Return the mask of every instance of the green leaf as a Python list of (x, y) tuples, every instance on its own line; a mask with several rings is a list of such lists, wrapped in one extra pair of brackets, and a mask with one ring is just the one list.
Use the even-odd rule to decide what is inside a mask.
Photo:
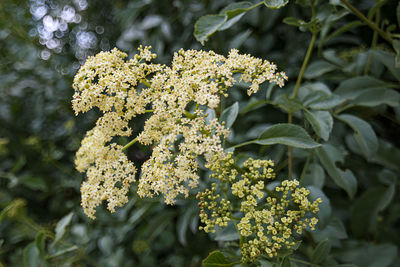
[(317, 60), (319, 61), (312, 62), (307, 68), (304, 74), (304, 77), (308, 79), (313, 79), (321, 76), (326, 73), (334, 70), (337, 68), (336, 66), (332, 64), (322, 60)]
[(324, 110), (332, 109), (333, 108), (345, 102), (347, 100), (335, 94), (328, 94), (324, 92), (320, 91), (316, 91), (314, 92), (310, 92), (303, 100), (303, 105), (304, 105), (313, 109)]
[(313, 163), (309, 165), (308, 171), (303, 178), (302, 182), (305, 186), (309, 185), (313, 185), (320, 189), (323, 187), (325, 180), (325, 174), (323, 169), (319, 164)]
[(52, 245), (56, 244), (63, 236), (65, 234), (66, 228), (71, 222), (73, 214), (75, 213), (71, 212), (70, 213), (63, 217), (57, 224), (55, 230), (55, 238)]
[(280, 267), (291, 267), (292, 265), (289, 257), (287, 256), (288, 257), (284, 257), (280, 264)]
[(388, 187), (384, 186), (377, 186), (369, 189), (360, 196), (356, 201), (353, 206), (351, 210), (351, 227), (353, 232), (358, 236), (363, 236), (369, 233), (374, 233), (377, 231), (378, 217), (378, 213), (382, 211), (389, 205), (393, 198), (395, 193), (395, 188), (394, 184)]
[(370, 125), (365, 121), (353, 115), (344, 114), (336, 117), (344, 122), (354, 130), (354, 137), (361, 149), (366, 159), (369, 160), (373, 156), (374, 156), (378, 149), (378, 140), (374, 131)]
[(350, 30), (354, 28), (356, 28), (365, 24), (361, 21), (359, 20), (355, 20), (357, 21), (354, 21), (347, 23), (343, 26), (339, 28), (335, 31), (325, 38), (325, 42), (326, 42), (337, 36)]
[(313, 19), (312, 21), (306, 22), (303, 20), (293, 17), (287, 17), (285, 18), (284, 18), (283, 22), (289, 25), (299, 27), (300, 30), (304, 32), (310, 29), (318, 22), (318, 19)]
[(244, 16), (247, 11), (249, 11), (253, 8), (253, 4), (249, 2), (237, 2), (239, 3), (234, 3), (230, 4), (223, 9), (221, 10), (220, 15), (224, 15), (226, 16), (226, 20), (224, 24), (218, 29), (218, 31), (222, 31), (227, 29), (237, 22)]
[(309, 122), (314, 130), (317, 134), (320, 137), (326, 141), (328, 141), (331, 130), (332, 132), (333, 124), (333, 119), (329, 112), (327, 111), (310, 111), (306, 109), (304, 111), (305, 117)]
[(329, 241), (326, 239), (318, 244), (314, 250), (312, 255), (311, 258), (311, 262), (317, 264), (324, 262), (324, 261), (328, 256), (331, 249), (331, 245)]
[(219, 241), (233, 241), (241, 239), (236, 228), (233, 222), (231, 220), (226, 227), (216, 227), (216, 231), (214, 240)]
[(178, 239), (179, 241), (182, 245), (186, 245), (186, 233), (189, 226), (190, 220), (194, 212), (194, 211), (193, 207), (187, 207), (189, 208), (185, 208), (178, 218), (178, 220), (176, 226), (177, 231), (178, 235)]
[(213, 34), (224, 24), (227, 19), (228, 18), (224, 15), (206, 15), (197, 20), (194, 27), (194, 35), (197, 40), (203, 45), (207, 41), (209, 37)]
[[(322, 147), (316, 148), (315, 152), (319, 159), (319, 160), (329, 175), (335, 183), (337, 185), (346, 191), (350, 198), (354, 196), (357, 185), (356, 187), (357, 182), (353, 176), (349, 174), (346, 175), (337, 168), (335, 162), (339, 161), (335, 156), (336, 153), (339, 153), (334, 147), (327, 144), (324, 144)], [(336, 150), (336, 152), (332, 153), (332, 149), (334, 151)]]
[(73, 246), (65, 248), (65, 249), (60, 250), (53, 254), (47, 257), (47, 259), (50, 259), (58, 257), (62, 255), (76, 250), (80, 248), (79, 247), (75, 245), (73, 245)]
[(210, 253), (207, 258), (202, 261), (202, 266), (205, 267), (216, 267), (231, 266), (236, 264), (229, 261), (224, 255), (224, 254), (217, 250)]
[(297, 125), (284, 123), (282, 124), (277, 124), (270, 127), (265, 130), (259, 137), (255, 142), (255, 143), (263, 145), (282, 144), (289, 146), (297, 147), (302, 148), (309, 148), (307, 149), (314, 148), (321, 145), (315, 142), (303, 128)]
[(395, 170), (400, 172), (400, 150), (391, 143), (386, 141), (382, 139), (379, 139), (379, 147), (377, 153), (372, 157), (371, 162), (377, 163), (388, 168)]
[(273, 9), (278, 9), (283, 7), (290, 1), (286, 0), (264, 0), (264, 3), (268, 8)]
[(364, 267), (381, 267), (398, 266), (396, 265), (390, 265), (395, 259), (397, 255), (397, 247), (392, 244), (375, 244), (363, 242), (348, 242), (341, 246), (340, 251), (335, 252), (335, 256), (339, 258), (345, 262), (350, 262), (355, 264), (355, 266)]
[(41, 258), (44, 258), (45, 254), (45, 240), (46, 238), (45, 233), (41, 232), (38, 232), (36, 235), (35, 240), (35, 244), (39, 252)]
[(375, 50), (377, 51), (373, 51), (373, 55), (384, 65), (385, 65), (391, 74), (399, 81), (400, 81), (400, 68), (397, 68), (395, 63), (395, 54), (393, 53), (385, 52), (387, 51)]
[(295, 112), (303, 108), (303, 107), (301, 103), (298, 99), (294, 99), (290, 98), (285, 94), (280, 94), (279, 96), (275, 98), (273, 102), (271, 102), (272, 104), (277, 106), (281, 108), (287, 112)]
[(228, 128), (232, 128), (231, 127), (234, 123), (238, 115), (239, 111), (239, 106), (238, 102), (235, 102), (234, 104), (227, 108), (223, 111), (220, 118), (220, 122), (225, 122), (225, 126)]
[(352, 103), (359, 106), (371, 106), (369, 107), (385, 104), (395, 107), (400, 105), (400, 94), (394, 90), (390, 89), (386, 83), (380, 80), (367, 76), (361, 76), (353, 78), (343, 81), (336, 90), (335, 93), (346, 99), (352, 100)]
[(35, 267), (39, 266), (40, 262), (39, 254), (40, 256), (40, 254), (38, 249), (35, 244), (35, 242), (32, 242), (25, 247), (23, 251), (23, 258), (24, 266), (27, 267)]
[(232, 3), (227, 6), (220, 11), (222, 12), (218, 13), (222, 15), (224, 14), (226, 15), (228, 20), (229, 20), (248, 11), (253, 5), (252, 3), (248, 2), (238, 2), (236, 3)]
[(344, 239), (348, 239), (348, 235), (346, 231), (346, 228), (343, 223), (339, 218), (335, 217), (329, 220), (329, 224), (323, 229), (322, 230), (318, 229), (318, 230), (312, 233), (314, 238), (316, 242), (320, 242), (326, 239), (335, 242), (334, 238), (340, 240)]

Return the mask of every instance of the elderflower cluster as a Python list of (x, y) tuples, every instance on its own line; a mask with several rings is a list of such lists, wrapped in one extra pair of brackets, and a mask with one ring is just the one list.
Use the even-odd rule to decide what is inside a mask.
[(268, 81), (283, 86), (286, 74), (276, 72), (276, 66), (268, 61), (255, 58), (249, 55), (241, 55), (234, 48), (226, 58), (211, 51), (181, 50), (174, 54), (171, 66), (155, 64), (150, 61), (157, 56), (150, 51), (150, 47), (139, 47), (139, 52), (132, 59), (126, 60), (127, 54), (115, 49), (110, 52), (102, 52), (88, 59), (75, 76), (73, 86), (75, 91), (72, 102), (75, 113), (86, 112), (96, 107), (104, 114), (98, 120), (95, 127), (86, 135), (78, 152), (75, 163), (78, 170), (87, 173), (87, 180), (81, 186), (82, 203), (85, 213), (94, 218), (95, 208), (104, 200), (108, 200), (108, 209), (113, 212), (115, 207), (126, 203), (129, 186), (135, 179), (136, 169), (123, 152), (124, 147), (114, 144), (117, 136), (132, 136), (132, 119), (141, 114), (147, 115), (143, 130), (133, 140), (143, 145), (149, 145), (153, 148), (151, 157), (141, 166), (141, 174), (138, 180), (138, 195), (142, 197), (151, 197), (162, 193), (167, 204), (173, 204), (178, 195), (188, 196), (189, 189), (197, 186), (199, 178), (197, 172), (199, 167), (196, 158), (202, 155), (208, 163), (215, 157), (219, 158), (224, 156), (222, 140), (229, 136), (230, 131), (216, 119), (208, 119), (206, 110), (218, 108), (221, 96), (227, 96), (227, 89), (239, 81), (250, 83), (248, 94), (256, 93), (261, 83)]
[[(313, 230), (318, 220), (310, 215), (318, 212), (318, 206), (321, 201), (320, 197), (312, 203), (307, 197), (310, 193), (306, 188), (300, 187), (298, 180), (284, 181), (272, 191), (268, 190), (266, 186), (267, 181), (275, 177), (273, 170), (274, 163), (270, 160), (257, 160), (250, 158), (244, 163), (244, 169), (236, 166), (230, 152), (225, 158), (217, 159), (207, 166), (214, 173), (210, 176), (217, 179), (223, 192), (229, 185), (232, 195), (221, 196), (214, 183), (211, 190), (198, 193), (201, 222), (206, 225), (199, 228), (207, 232), (215, 232), (215, 226), (226, 227), (231, 218), (238, 222), (237, 228), (244, 241), (241, 246), (242, 262), (254, 262), (261, 254), (266, 254), (270, 257), (277, 256), (278, 251), (285, 248), (290, 249), (295, 246), (295, 234), (301, 234), (306, 227)], [(233, 216), (233, 203), (240, 203), (238, 211), (241, 217)]]

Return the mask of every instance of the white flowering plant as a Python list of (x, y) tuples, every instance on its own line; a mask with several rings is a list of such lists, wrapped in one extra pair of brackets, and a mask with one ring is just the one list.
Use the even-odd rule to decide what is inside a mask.
[[(225, 121), (220, 118), (208, 118), (210, 112), (220, 108), (221, 98), (229, 96), (229, 88), (239, 81), (249, 85), (247, 92), (248, 96), (257, 92), (261, 84), (267, 81), (282, 87), (287, 78), (284, 72), (277, 72), (276, 64), (240, 53), (233, 48), (226, 58), (211, 51), (181, 50), (175, 53), (170, 67), (150, 62), (157, 56), (150, 51), (150, 47), (139, 47), (139, 53), (129, 60), (125, 60), (126, 54), (116, 49), (88, 58), (75, 77), (73, 86), (75, 90), (72, 102), (75, 113), (84, 112), (96, 107), (104, 114), (97, 120), (95, 127), (87, 133), (77, 153), (75, 162), (77, 170), (87, 173), (87, 179), (81, 185), (82, 203), (83, 210), (90, 218), (95, 219), (95, 208), (105, 200), (111, 213), (129, 201), (127, 196), (132, 184), (137, 181), (137, 194), (141, 197), (163, 196), (166, 204), (173, 205), (180, 194), (187, 198), (199, 184), (199, 157), (205, 161), (205, 168), (211, 171), (210, 177), (218, 181), (211, 183), (211, 188), (197, 193), (200, 210), (201, 230), (216, 233), (216, 227), (227, 227), (231, 220), (238, 231), (241, 262), (253, 262), (263, 254), (274, 259), (283, 248), (290, 249), (296, 246), (295, 234), (301, 234), (304, 229), (314, 229), (318, 220), (310, 215), (318, 212), (319, 198), (312, 202), (306, 197), (310, 192), (295, 180), (285, 180), (271, 191), (267, 186), (275, 176), (273, 169), (274, 162), (270, 160), (257, 160), (250, 158), (244, 162), (243, 167), (238, 166), (223, 144), (228, 137), (237, 112), (230, 112), (238, 106), (231, 107)], [(140, 174), (136, 175), (137, 169), (123, 152), (137, 142), (142, 145), (152, 147), (152, 153), (149, 159), (142, 164)], [(143, 113), (147, 115), (143, 130), (123, 146), (114, 141), (116, 137), (131, 136), (132, 132), (130, 122)]]

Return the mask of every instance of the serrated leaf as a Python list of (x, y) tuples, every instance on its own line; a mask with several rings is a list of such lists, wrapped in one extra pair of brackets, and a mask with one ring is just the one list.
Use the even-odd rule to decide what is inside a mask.
[(39, 251), (34, 242), (32, 242), (25, 247), (23, 251), (23, 262), (25, 267), (34, 267), (39, 266), (40, 262), (40, 257), (39, 259), (40, 254)]
[(336, 66), (332, 64), (322, 60), (317, 60), (319, 61), (312, 62), (307, 68), (304, 74), (304, 77), (308, 79), (313, 79), (319, 77), (324, 74), (331, 71), (335, 70), (337, 68)]
[(373, 156), (374, 156), (378, 149), (378, 140), (374, 131), (370, 125), (365, 121), (355, 116), (347, 114), (343, 114), (338, 116), (337, 118), (344, 122), (354, 130), (354, 137), (361, 149), (364, 155), (367, 160)]
[[(334, 148), (329, 145), (325, 144), (321, 146), (323, 147), (316, 148), (315, 152), (324, 168), (328, 174), (335, 183), (335, 184), (346, 191), (350, 198), (354, 197), (356, 186), (353, 184), (357, 181), (352, 179), (351, 180), (352, 176), (343, 176), (343, 173), (336, 166), (335, 162), (339, 160), (332, 154), (330, 150)], [(351, 179), (345, 179), (350, 178)]]
[(224, 24), (227, 19), (225, 15), (206, 15), (197, 20), (194, 27), (194, 35), (197, 40), (203, 45), (207, 41), (209, 37), (213, 34)]
[(331, 130), (332, 132), (333, 124), (333, 119), (329, 112), (327, 111), (310, 111), (306, 109), (304, 111), (305, 117), (309, 122), (314, 130), (317, 134), (320, 137), (326, 141), (328, 141)]
[(238, 115), (239, 111), (239, 104), (240, 103), (236, 102), (234, 104), (227, 108), (223, 111), (220, 118), (220, 122), (225, 122), (225, 126), (228, 128), (232, 128), (231, 127), (234, 123)]
[(311, 258), (311, 262), (317, 264), (319, 264), (323, 262), (327, 257), (328, 256), (331, 249), (331, 245), (329, 241), (328, 240), (324, 240), (318, 244), (314, 250), (312, 255)]
[(219, 251), (214, 251), (210, 253), (207, 258), (202, 261), (202, 266), (205, 267), (225, 267), (234, 265), (235, 263), (230, 262), (224, 255), (224, 254)]
[(286, 0), (264, 0), (264, 3), (268, 8), (273, 9), (278, 9), (283, 7), (290, 1)]
[(297, 125), (284, 123), (282, 124), (277, 124), (270, 127), (265, 130), (254, 143), (263, 145), (282, 144), (289, 146), (297, 147), (302, 148), (309, 148), (307, 149), (314, 148), (321, 145), (315, 142), (303, 128)]
[(72, 212), (70, 212), (70, 213), (63, 217), (57, 224), (55, 230), (55, 238), (53, 242), (53, 245), (57, 243), (63, 236), (65, 233), (67, 226), (70, 224), (74, 213)]

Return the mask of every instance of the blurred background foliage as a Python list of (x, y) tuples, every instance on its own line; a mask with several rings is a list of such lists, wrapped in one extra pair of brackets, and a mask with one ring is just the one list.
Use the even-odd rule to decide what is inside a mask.
[[(287, 121), (287, 112), (293, 112), (293, 122), (305, 128), (324, 147), (314, 150), (293, 149), (293, 174), (317, 196), (323, 197), (318, 230), (307, 234), (296, 255), (298, 260), (292, 266), (307, 266), (304, 262), (310, 261), (316, 266), (334, 266), (338, 264), (354, 264), (358, 266), (400, 266), (398, 247), (400, 243), (400, 204), (398, 195), (400, 163), (400, 100), (398, 91), (400, 87), (400, 69), (395, 65), (396, 48), (381, 38), (336, 1), (319, 1), (317, 8), (319, 35), (296, 102), (287, 98), (294, 88), (311, 36), (303, 22), (286, 20), (290, 25), (283, 23), (284, 18), (292, 16), (306, 21), (312, 14), (306, 1), (292, 1), (282, 9), (272, 10), (264, 6), (250, 11), (228, 29), (213, 34), (203, 47), (193, 36), (195, 22), (203, 15), (216, 13), (233, 1), (187, 1), (124, 0), (106, 1), (66, 0), (1, 0), (0, 8), (0, 265), (9, 266), (199, 266), (209, 252), (235, 239), (229, 231), (218, 232), (212, 238), (198, 230), (198, 209), (195, 199), (178, 201), (176, 206), (165, 206), (160, 199), (139, 199), (132, 190), (129, 204), (110, 215), (105, 209), (98, 209), (96, 221), (91, 221), (81, 212), (79, 187), (84, 177), (74, 170), (74, 155), (85, 132), (94, 126), (96, 111), (75, 117), (70, 106), (72, 77), (87, 57), (101, 51), (117, 47), (133, 55), (140, 44), (150, 45), (159, 56), (158, 62), (167, 63), (179, 48), (211, 49), (224, 55), (232, 48), (275, 62), (289, 77), (288, 85), (281, 89), (266, 85), (256, 95), (249, 98), (240, 86), (233, 89), (224, 105), (229, 106), (237, 100), (240, 104), (240, 112), (227, 146), (257, 138), (269, 125)], [(357, 8), (389, 33), (400, 32), (400, 9), (397, 1), (360, 0), (353, 3)], [(237, 159), (249, 157), (270, 158), (276, 160), (279, 180), (287, 177), (286, 147), (282, 145), (270, 146), (251, 145), (237, 149)], [(149, 152), (137, 146), (128, 152), (130, 158), (139, 164), (149, 156)], [(257, 265), (270, 266), (267, 261), (259, 261)], [(348, 182), (338, 186), (338, 178)]]

